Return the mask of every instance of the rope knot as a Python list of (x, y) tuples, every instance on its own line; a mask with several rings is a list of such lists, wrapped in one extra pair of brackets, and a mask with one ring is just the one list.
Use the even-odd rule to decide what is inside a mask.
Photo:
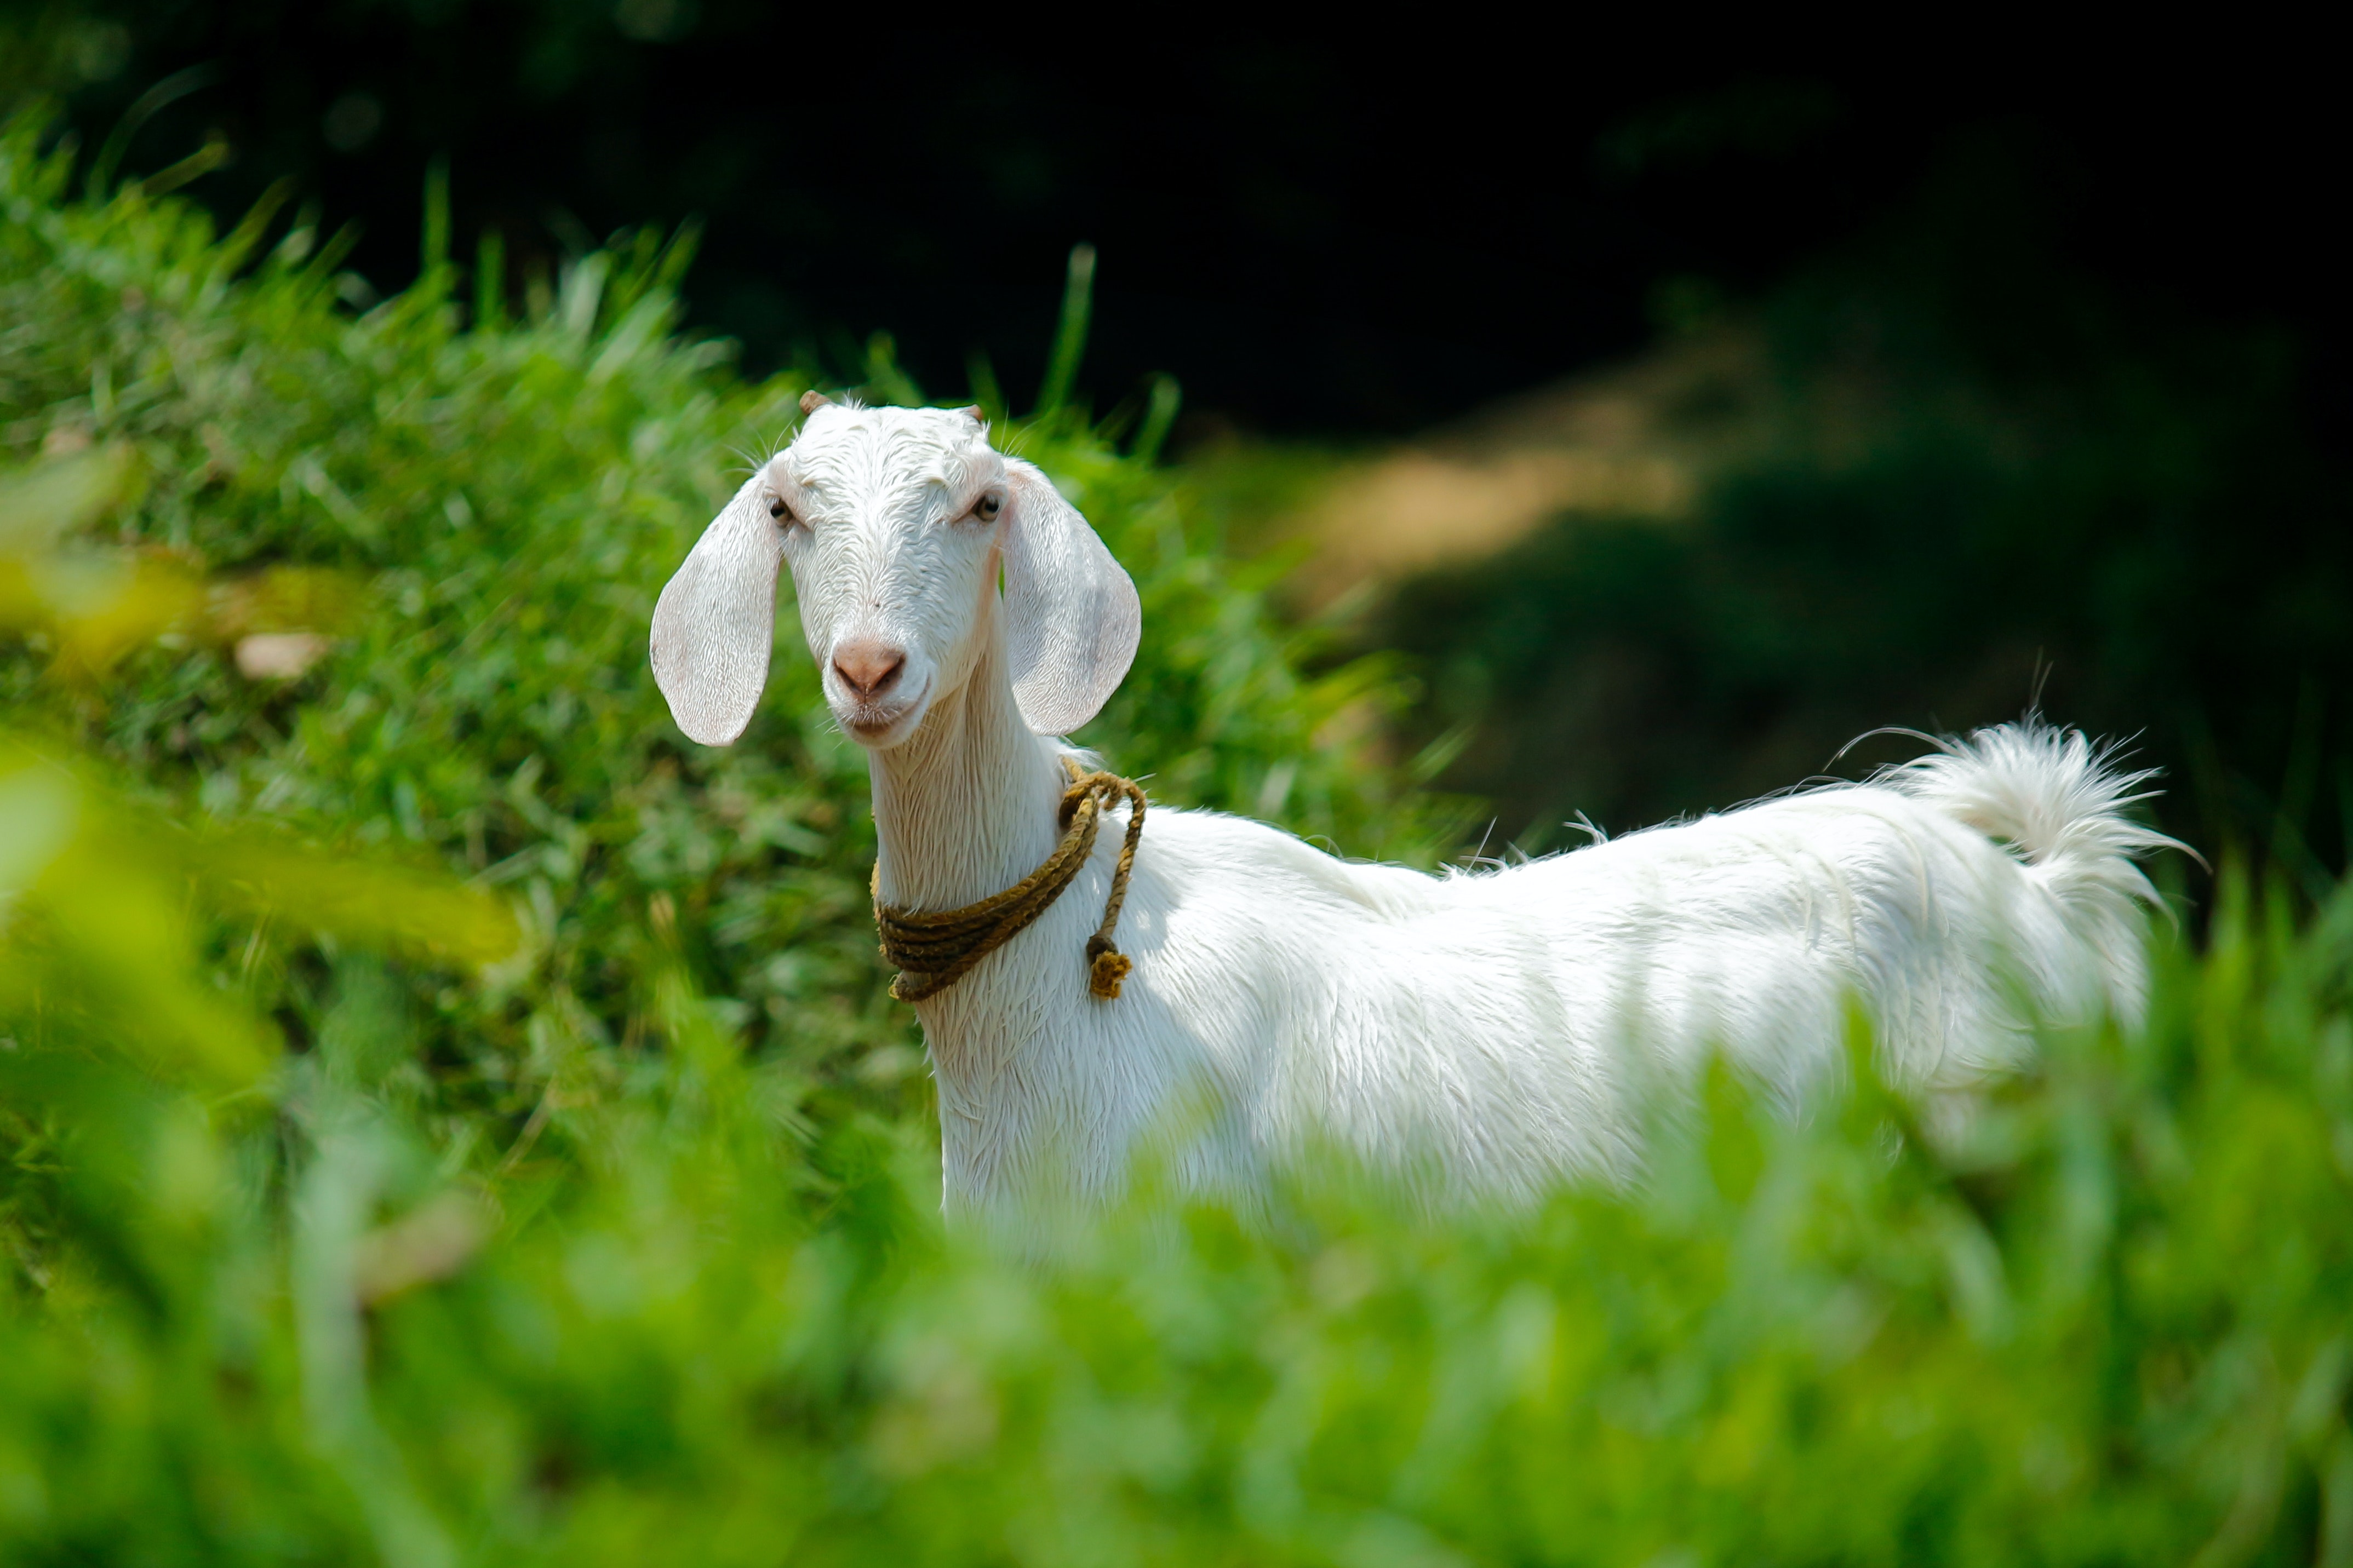
[(874, 906), (883, 956), (901, 971), (890, 987), (893, 998), (911, 1003), (936, 995), (962, 978), (975, 964), (1040, 916), (1075, 879), (1092, 853), (1103, 811), (1127, 799), (1133, 805), (1124, 844), (1113, 873), (1103, 919), (1085, 947), (1090, 994), (1100, 999), (1115, 999), (1134, 963), (1113, 945), (1113, 935), (1127, 889), (1145, 812), (1145, 795), (1135, 783), (1103, 771), (1086, 772), (1067, 755), (1061, 759), (1071, 780), (1058, 808), (1058, 821), (1065, 831), (1060, 844), (1035, 871), (1011, 888), (963, 909), (930, 913), (883, 904), (879, 897), (879, 862), (876, 868)]
[(1105, 934), (1100, 931), (1086, 943), (1091, 993), (1099, 998), (1114, 1000), (1121, 993), (1121, 983), (1133, 968), (1133, 962), (1119, 952)]

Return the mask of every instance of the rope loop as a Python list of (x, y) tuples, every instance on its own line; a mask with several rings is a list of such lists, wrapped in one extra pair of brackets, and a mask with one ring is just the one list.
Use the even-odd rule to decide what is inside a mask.
[(881, 902), (877, 862), (874, 909), (884, 958), (901, 971), (890, 986), (892, 997), (912, 1004), (939, 994), (965, 976), (978, 962), (1039, 918), (1072, 882), (1092, 854), (1103, 812), (1125, 800), (1133, 804), (1122, 849), (1113, 873), (1103, 920), (1084, 948), (1091, 994), (1101, 999), (1115, 999), (1134, 963), (1114, 946), (1113, 933), (1125, 896), (1145, 814), (1146, 797), (1138, 784), (1105, 771), (1087, 772), (1067, 754), (1061, 760), (1071, 781), (1060, 800), (1057, 817), (1064, 831), (1061, 840), (1038, 868), (1013, 887), (962, 909), (929, 913)]

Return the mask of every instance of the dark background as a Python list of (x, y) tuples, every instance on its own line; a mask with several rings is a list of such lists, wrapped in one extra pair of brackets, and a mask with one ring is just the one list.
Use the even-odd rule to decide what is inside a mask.
[(2270, 860), (2316, 889), (2342, 865), (2353, 813), (2353, 574), (2344, 453), (2353, 417), (2340, 235), (2347, 139), (2333, 46), (2246, 22), (2234, 32), (2062, 36), (2051, 19), (1944, 21), (1906, 37), (1739, 35), (1678, 16), (1648, 31), (1576, 14), (1507, 28), (1490, 13), (1291, 37), (1172, 13), (857, 34), (807, 9), (704, 0), (576, 4), (156, 4), (9, 8), (0, 87), (51, 92), (90, 150), (131, 129), (121, 168), (150, 176), (214, 140), (227, 160), (186, 188), (228, 216), (280, 179), (362, 232), (351, 264), (386, 293), (415, 275), (427, 166), (447, 160), (459, 258), (495, 227), (518, 280), (634, 224), (703, 226), (687, 291), (692, 326), (738, 340), (750, 372), (797, 362), (854, 384), (877, 331), (931, 397), (963, 397), (980, 355), (1018, 409), (1039, 383), (1071, 246), (1100, 248), (1094, 329), (1080, 384), (1102, 411), (1166, 371), (1185, 389), (1178, 456), (1234, 433), (1353, 443), (1427, 429), (1502, 396), (1669, 343), (1693, 315), (1745, 323), (1797, 410), (1826, 386), (1871, 405), (1865, 457), (1831, 458), (1825, 441), (1725, 478), (1680, 531), (1567, 519), (1503, 558), (1396, 586), (1346, 646), (1402, 650), (1425, 679), (1399, 741), (1416, 746), (1467, 721), (1474, 737), (1440, 782), (1494, 803), (1500, 830), (1544, 846), (1573, 808), (1620, 827), (1787, 784), (1874, 722), (1953, 730), (2016, 714), (2038, 689), (2053, 714), (2123, 737), (2174, 776), (2163, 820), (2212, 851)]
[(2172, 293), (2198, 310), (2295, 321), (2324, 345), (2315, 374), (2337, 380), (2342, 310), (2333, 221), (2344, 138), (2311, 41), (2194, 38), (2155, 58), (2105, 39), (2070, 48), (2006, 31), (1888, 41), (1883, 58), (1841, 63), (1816, 39), (1710, 36), (1695, 25), (1629, 34), (1567, 16), (1530, 33), (1472, 19), (1451, 37), (1425, 17), (1389, 40), (1274, 37), (1171, 17), (1112, 19), (853, 35), (806, 8), (708, 0), (565, 4), (243, 2), (20, 7), (26, 28), (50, 36), (73, 121), (94, 147), (158, 81), (196, 67), (201, 83), (138, 129), (125, 166), (148, 173), (221, 135), (234, 159), (192, 189), (227, 214), (282, 176), (363, 230), (354, 265), (386, 291), (414, 274), (427, 163), (449, 162), (459, 256), (492, 225), (520, 258), (551, 259), (629, 224), (708, 225), (689, 291), (696, 323), (741, 339), (749, 368), (832, 354), (886, 329), (921, 384), (944, 396), (963, 391), (969, 353), (986, 351), (1017, 401), (1039, 377), (1069, 247), (1092, 240), (1103, 257), (1087, 383), (1102, 403), (1159, 370), (1177, 375), (1192, 405), (1270, 433), (1404, 432), (1645, 342), (1660, 281), (1692, 275), (1754, 292), (1904, 196), (1958, 134), (2011, 121), (2039, 132), (2068, 253), (2127, 285)]

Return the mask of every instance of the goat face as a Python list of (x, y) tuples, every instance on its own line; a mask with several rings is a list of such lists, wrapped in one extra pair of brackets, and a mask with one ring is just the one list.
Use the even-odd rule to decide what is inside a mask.
[(963, 687), (1002, 627), (1004, 663), (1025, 721), (1039, 733), (1066, 733), (1094, 715), (1124, 675), (1138, 641), (1141, 614), (1133, 584), (1083, 521), (1035, 467), (994, 451), (976, 411), (875, 409), (819, 405), (793, 443), (744, 484), (665, 589), (654, 617), (651, 654), (655, 674), (682, 730), (705, 744), (731, 742), (747, 724), (766, 676), (778, 559), (791, 565), (805, 633), (837, 721), (860, 743), (880, 751), (903, 742), (935, 701)]
[(824, 406), (818, 408), (792, 446), (768, 465), (766, 500), (794, 577), (807, 646), (818, 662), (828, 702), (844, 731), (870, 748), (888, 749), (913, 731), (934, 697), (959, 687), (974, 664), (976, 632), (993, 597), (1009, 487), (1004, 460), (988, 447), (979, 420), (965, 414)]

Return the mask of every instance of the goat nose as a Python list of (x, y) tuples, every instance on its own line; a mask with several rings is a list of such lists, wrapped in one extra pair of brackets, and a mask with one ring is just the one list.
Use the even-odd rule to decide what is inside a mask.
[(832, 661), (838, 676), (858, 696), (870, 700), (884, 692), (896, 679), (905, 662), (905, 654), (901, 650), (878, 641), (860, 640), (843, 644), (836, 649)]

